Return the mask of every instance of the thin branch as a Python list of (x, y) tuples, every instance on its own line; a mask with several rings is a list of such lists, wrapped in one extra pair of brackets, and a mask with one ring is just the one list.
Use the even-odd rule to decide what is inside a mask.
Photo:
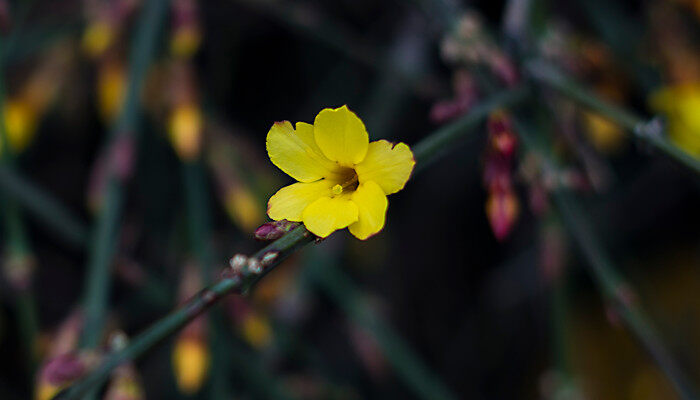
[[(85, 326), (83, 340), (83, 345), (89, 348), (94, 348), (100, 340), (109, 291), (110, 269), (115, 251), (122, 205), (124, 199), (123, 182), (124, 176), (120, 177), (116, 170), (113, 168), (108, 170), (104, 199), (95, 226), (94, 239), (90, 248), (85, 296)], [(145, 3), (130, 57), (129, 82), (121, 113), (112, 128), (112, 137), (111, 144), (107, 149), (125, 142), (134, 140), (139, 111), (139, 98), (147, 70), (154, 52), (157, 37), (164, 18), (168, 2), (164, 0), (153, 0)]]
[(694, 172), (700, 175), (700, 160), (668, 141), (661, 127), (656, 124), (620, 107), (601, 99), (550, 64), (539, 59), (525, 61), (524, 67), (529, 76), (535, 80), (556, 90), (566, 97), (604, 116), (630, 131), (639, 139), (649, 144)]
[[(693, 399), (698, 398), (690, 382), (671, 356), (646, 315), (635, 298), (630, 284), (623, 279), (613, 262), (598, 239), (575, 198), (565, 188), (559, 187), (554, 189), (552, 197), (562, 217), (563, 222), (572, 235), (586, 260), (588, 267), (605, 298), (613, 304), (624, 322), (668, 377), (679, 394), (685, 399)], [(518, 124), (517, 131), (525, 147), (543, 157), (547, 168), (556, 170), (557, 166), (552, 158), (540, 151), (535, 139), (523, 124)]]

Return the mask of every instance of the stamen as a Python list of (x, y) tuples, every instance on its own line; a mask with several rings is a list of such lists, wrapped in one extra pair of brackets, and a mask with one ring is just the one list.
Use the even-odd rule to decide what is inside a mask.
[(338, 195), (341, 194), (343, 190), (343, 186), (339, 185), (341, 184), (337, 184), (332, 188), (332, 192), (334, 195)]

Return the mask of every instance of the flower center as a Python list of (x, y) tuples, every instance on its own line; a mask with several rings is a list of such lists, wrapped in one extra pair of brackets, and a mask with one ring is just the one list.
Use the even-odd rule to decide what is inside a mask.
[(353, 168), (343, 168), (339, 175), (341, 176), (339, 180), (341, 183), (334, 185), (331, 190), (334, 195), (339, 195), (345, 191), (352, 191), (356, 190), (359, 184), (357, 174)]

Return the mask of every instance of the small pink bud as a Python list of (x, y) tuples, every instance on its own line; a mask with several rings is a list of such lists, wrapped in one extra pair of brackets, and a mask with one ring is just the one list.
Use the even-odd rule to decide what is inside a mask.
[(71, 382), (84, 374), (86, 370), (86, 366), (84, 361), (78, 354), (72, 353), (68, 353), (54, 358), (48, 361), (43, 368), (41, 372), (46, 381), (54, 385), (59, 385), (64, 383)]
[(286, 233), (297, 227), (299, 223), (286, 220), (281, 220), (279, 221), (273, 221), (265, 223), (256, 229), (254, 236), (256, 240), (265, 241), (269, 241), (278, 239)]

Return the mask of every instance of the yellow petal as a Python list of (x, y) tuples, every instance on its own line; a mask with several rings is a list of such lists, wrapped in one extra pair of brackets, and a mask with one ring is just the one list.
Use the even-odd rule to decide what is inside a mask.
[(311, 147), (307, 140), (303, 140), (294, 130), (289, 121), (275, 123), (268, 132), (266, 144), (268, 154), (273, 164), (295, 179), (301, 182), (312, 182), (331, 174), (328, 168), (333, 164), (322, 155)]
[(387, 195), (397, 192), (402, 189), (409, 178), (415, 164), (413, 154), (408, 146), (402, 142), (395, 145), (385, 140), (381, 140), (370, 143), (365, 159), (360, 164), (356, 166), (359, 182), (362, 183), (369, 181), (373, 181), (378, 184)]
[(321, 111), (316, 117), (314, 123), (314, 134), (315, 140), (324, 155), (329, 159), (347, 167), (361, 162), (365, 157), (369, 143), (368, 134), (362, 121), (351, 111), (345, 106), (334, 109), (327, 108)]
[(344, 228), (358, 220), (358, 207), (350, 200), (349, 195), (342, 195), (333, 198), (329, 197), (323, 197), (310, 204), (303, 212), (303, 221), (309, 231), (320, 237), (326, 237), (336, 230)]
[(349, 226), (349, 231), (359, 239), (364, 240), (377, 233), (384, 227), (386, 212), (388, 206), (388, 202), (385, 193), (379, 185), (372, 181), (367, 181), (360, 185), (356, 191), (352, 194), (352, 201), (358, 206), (358, 221)]
[(284, 187), (271, 197), (268, 203), (268, 216), (274, 220), (280, 220), (285, 219), (298, 222), (302, 222), (302, 213), (307, 206), (320, 198), (330, 196), (331, 194), (331, 188), (335, 183), (328, 180), (320, 180), (320, 181), (308, 183), (297, 183)]

